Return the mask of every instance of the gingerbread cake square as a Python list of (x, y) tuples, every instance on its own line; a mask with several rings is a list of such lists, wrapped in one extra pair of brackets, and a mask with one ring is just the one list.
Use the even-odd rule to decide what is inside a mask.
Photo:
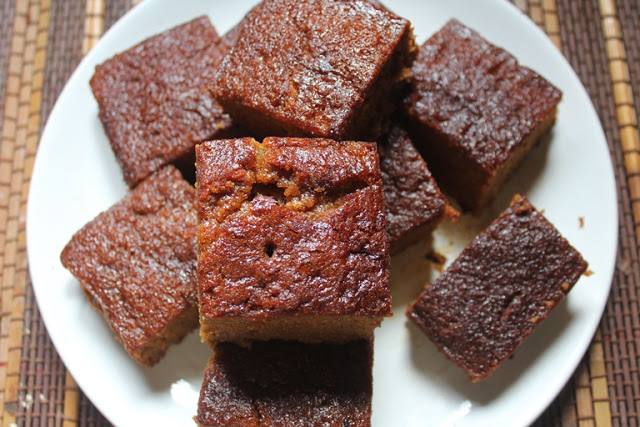
[(206, 370), (198, 404), (198, 412), (194, 419), (199, 426), (308, 426), (362, 427), (370, 425), (371, 409), (373, 348), (372, 341), (359, 340), (341, 344), (305, 344), (297, 342), (276, 341), (254, 342), (250, 349), (230, 343), (217, 343)]
[(212, 79), (222, 58), (228, 53), (229, 47), (222, 42), (208, 18), (203, 16), (150, 38), (97, 66), (90, 82), (93, 93), (99, 105), (99, 116), (116, 157), (122, 169), (124, 179), (129, 186), (133, 187), (151, 173), (170, 163), (183, 167), (185, 175), (193, 174), (194, 148), (197, 143), (222, 135), (231, 128), (231, 119), (222, 109), (205, 87), (207, 82)]
[(245, 343), (252, 340), (284, 339), (308, 342), (341, 341), (370, 337), (383, 318), (390, 315), (389, 254), (378, 154), (374, 143), (298, 138), (270, 137), (261, 143), (251, 138), (209, 141), (197, 146), (198, 238), (198, 271), (201, 336), (207, 342), (226, 341)]
[(474, 382), (489, 377), (505, 359), (510, 358), (519, 346), (563, 299), (587, 268), (585, 260), (529, 202), (526, 198), (517, 196), (510, 207), (467, 246), (449, 268), (430, 285), (407, 310), (407, 315), (453, 362), (466, 371)]
[(557, 106), (562, 96), (561, 91), (531, 69), (520, 65), (514, 57), (504, 50), (491, 44), (474, 31), (455, 20), (451, 20), (445, 26), (422, 45), (411, 71), (411, 93), (404, 99), (414, 139), (442, 189), (458, 200), (463, 209), (478, 211), (493, 198), (504, 182), (531, 149), (551, 127), (556, 118)]
[(169, 345), (178, 342), (198, 326), (196, 272), (196, 234), (197, 222), (195, 189), (183, 179), (176, 168), (167, 166), (143, 181), (119, 202), (87, 224), (73, 236), (61, 253), (62, 264), (78, 279), (88, 300), (102, 316), (131, 357), (143, 365), (154, 365), (163, 357)]
[(447, 200), (441, 192), (427, 165), (413, 144), (407, 132), (401, 126), (394, 126), (384, 142), (378, 145), (381, 162), (381, 172), (386, 213), (386, 227), (389, 237), (391, 253), (397, 253), (408, 246), (428, 237), (432, 231), (445, 216), (456, 217), (457, 213), (449, 205)]
[(388, 124), (388, 118), (401, 102), (401, 87), (408, 82), (411, 63), (417, 52), (410, 23), (385, 9), (364, 0), (266, 0), (248, 14), (239, 27), (233, 30), (228, 37), (234, 47), (222, 63), (218, 72), (211, 84), (211, 90), (224, 108), (237, 121), (261, 136), (311, 136), (343, 140), (372, 140), (382, 134)]
[[(235, 45), (239, 38), (241, 32), (244, 25), (252, 19), (252, 14), (256, 13), (256, 8), (257, 10), (260, 3), (259, 2), (258, 6), (254, 6), (243, 18), (242, 20), (229, 30), (222, 36), (222, 41), (228, 45), (230, 49)], [(365, 0), (377, 7), (389, 11), (386, 7), (377, 0)]]

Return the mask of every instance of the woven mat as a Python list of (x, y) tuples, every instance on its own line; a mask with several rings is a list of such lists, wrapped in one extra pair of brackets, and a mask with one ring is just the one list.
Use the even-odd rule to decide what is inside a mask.
[[(136, 0), (3, 0), (0, 4), (0, 113), (0, 257), (1, 261), (0, 380), (0, 425), (40, 425), (44, 426), (109, 425), (78, 388), (54, 349), (41, 320), (31, 287), (26, 261), (25, 215), (29, 183), (40, 132), (57, 97), (74, 68), (105, 30), (135, 4)], [(534, 424), (541, 426), (640, 426), (640, 264), (638, 254), (640, 238), (640, 140), (638, 129), (640, 102), (640, 2), (636, 0), (511, 0), (544, 30), (570, 61), (590, 94), (605, 130), (615, 170), (619, 197), (620, 230), (617, 266), (611, 293), (601, 324), (587, 353), (569, 382), (551, 405)]]

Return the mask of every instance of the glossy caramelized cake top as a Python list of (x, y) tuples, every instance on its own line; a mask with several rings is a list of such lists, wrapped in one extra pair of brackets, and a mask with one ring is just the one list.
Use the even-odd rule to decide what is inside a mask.
[(466, 370), (475, 381), (490, 375), (500, 362), (510, 357), (519, 345), (565, 296), (587, 268), (587, 264), (582, 257), (536, 209), (524, 197), (520, 197), (497, 219), (471, 242), (447, 270), (427, 288), (408, 310), (409, 317), (457, 364)]
[(243, 23), (233, 50), (225, 59), (212, 85), (212, 90), (223, 102), (239, 104), (302, 130), (304, 134), (335, 138), (344, 135), (355, 111), (364, 101), (364, 97), (406, 33), (411, 31), (409, 22), (384, 9), (362, 0), (266, 0), (249, 14)]
[(91, 87), (100, 107), (100, 117), (115, 154), (122, 167), (125, 181), (131, 187), (152, 172), (184, 155), (193, 152), (195, 144), (211, 138), (221, 130), (231, 126), (231, 120), (206, 89), (206, 84), (214, 75), (220, 62), (230, 49), (221, 40), (207, 17), (200, 17), (144, 41), (97, 66), (91, 81)]
[(198, 261), (201, 317), (232, 316), (260, 317), (277, 314), (382, 316), (390, 313), (388, 240), (386, 236), (379, 162), (375, 144), (298, 138), (267, 138), (261, 143), (249, 138), (212, 141), (197, 146), (197, 175), (199, 206), (199, 257)]
[(186, 182), (175, 168), (168, 165), (142, 182), (120, 202), (98, 216), (75, 234), (61, 254), (62, 263), (81, 283), (88, 298), (104, 315), (129, 352), (134, 353), (151, 338), (160, 332), (174, 319), (197, 302), (196, 275), (196, 197), (194, 188)]
[(520, 65), (514, 57), (504, 50), (489, 43), (474, 31), (453, 19), (422, 45), (412, 68), (412, 90), (406, 101), (410, 116), (427, 126), (462, 150), (466, 157), (475, 161), (480, 167), (489, 172), (497, 170), (509, 159), (511, 155), (546, 117), (555, 115), (555, 109), (562, 96), (561, 91), (531, 69)]

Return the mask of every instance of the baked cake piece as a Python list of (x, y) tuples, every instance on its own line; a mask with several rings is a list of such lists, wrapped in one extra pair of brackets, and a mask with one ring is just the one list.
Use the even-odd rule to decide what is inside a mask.
[[(229, 48), (232, 48), (236, 43), (240, 35), (242, 28), (246, 23), (252, 19), (252, 14), (254, 14), (259, 5), (253, 7), (245, 16), (242, 20), (229, 30), (222, 36), (222, 41), (227, 44)], [(377, 7), (387, 10), (385, 6), (376, 0), (365, 0)]]
[(401, 101), (401, 87), (408, 82), (411, 64), (417, 50), (409, 22), (365, 0), (266, 0), (248, 14), (240, 25), (238, 34), (230, 33), (230, 43), (237, 39), (232, 50), (222, 63), (210, 87), (218, 100), (234, 119), (261, 136), (315, 136), (340, 140), (359, 139), (372, 140), (383, 133), (391, 113)]
[(587, 268), (587, 264), (582, 257), (536, 209), (524, 197), (516, 196), (508, 209), (468, 245), (448, 269), (429, 286), (407, 310), (407, 315), (453, 362), (466, 371), (474, 382), (489, 377), (505, 359), (509, 359), (517, 348), (563, 299)]
[(504, 50), (489, 43), (476, 33), (456, 20), (452, 20), (422, 45), (412, 69), (411, 91), (405, 100), (414, 140), (442, 189), (458, 200), (463, 209), (478, 211), (493, 198), (504, 182), (540, 138), (550, 129), (556, 118), (557, 105), (562, 97), (561, 91), (532, 70), (518, 64), (517, 60)]
[(101, 314), (127, 352), (140, 364), (152, 366), (162, 358), (170, 344), (178, 342), (198, 326), (196, 274), (196, 196), (194, 188), (185, 181), (175, 167), (167, 166), (143, 181), (122, 200), (95, 218), (75, 234), (61, 253), (62, 264), (78, 279), (86, 296), (95, 309)]
[(198, 272), (201, 337), (207, 342), (230, 341), (244, 344), (251, 340), (283, 339), (310, 342), (333, 341), (339, 342), (370, 337), (383, 318), (390, 315), (389, 255), (379, 163), (375, 144), (351, 141), (342, 143), (320, 139), (270, 137), (260, 143), (250, 138), (210, 141), (197, 146), (198, 238)]
[(369, 426), (371, 413), (373, 346), (370, 340), (360, 340), (342, 344), (305, 344), (297, 342), (277, 341), (254, 342), (250, 349), (230, 343), (218, 343), (206, 369), (195, 420), (199, 426), (316, 426), (354, 427)]
[(204, 86), (213, 77), (219, 64), (230, 48), (221, 40), (207, 17), (201, 17), (150, 38), (97, 66), (90, 82), (92, 90), (99, 106), (99, 116), (116, 157), (121, 166), (126, 183), (132, 187), (151, 173), (172, 162), (185, 167), (185, 176), (193, 174), (194, 148), (197, 143), (222, 135), (231, 128), (231, 120)]
[(418, 241), (427, 237), (444, 216), (456, 217), (457, 213), (449, 205), (446, 198), (441, 193), (425, 162), (414, 146), (406, 131), (401, 127), (395, 126), (389, 134), (384, 143), (378, 145), (381, 162), (381, 171), (386, 212), (386, 227), (389, 237), (391, 252), (393, 254)]

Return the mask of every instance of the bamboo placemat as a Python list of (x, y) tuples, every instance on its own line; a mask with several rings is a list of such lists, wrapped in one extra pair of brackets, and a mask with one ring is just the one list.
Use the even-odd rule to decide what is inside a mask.
[[(109, 424), (78, 388), (53, 348), (36, 306), (27, 268), (25, 230), (26, 197), (40, 132), (57, 97), (69, 76), (82, 57), (111, 25), (138, 1), (134, 0), (5, 0), (0, 3), (0, 184), (0, 258), (1, 262), (0, 339), (0, 425), (5, 426), (19, 425), (66, 426), (100, 426)], [(640, 238), (640, 138), (638, 132), (640, 85), (640, 0), (511, 0), (547, 33), (573, 66), (589, 93), (604, 127), (614, 165), (618, 189), (620, 220), (617, 266), (611, 293), (601, 324), (587, 353), (572, 378), (552, 404), (534, 424), (541, 426), (640, 426), (640, 262), (638, 253)]]

